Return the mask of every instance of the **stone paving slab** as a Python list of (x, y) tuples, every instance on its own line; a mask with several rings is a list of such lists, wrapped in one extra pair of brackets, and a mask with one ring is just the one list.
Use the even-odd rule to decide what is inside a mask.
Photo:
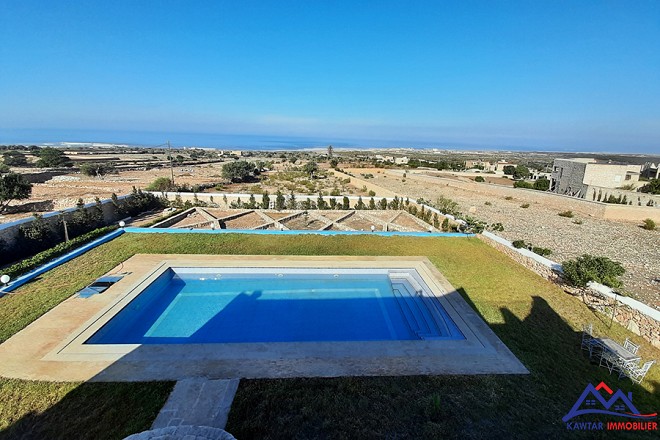
[(174, 426), (146, 431), (126, 437), (124, 440), (213, 440), (236, 440), (234, 436), (221, 429), (203, 426), (183, 425), (185, 426)]
[(204, 426), (224, 429), (232, 402), (239, 383), (239, 379), (217, 380), (210, 380), (202, 378), (192, 378), (178, 381), (168, 399), (152, 425), (152, 429), (156, 429), (176, 426), (191, 425)]

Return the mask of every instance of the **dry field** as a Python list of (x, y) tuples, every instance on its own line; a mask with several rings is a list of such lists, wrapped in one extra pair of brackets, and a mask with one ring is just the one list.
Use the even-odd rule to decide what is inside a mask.
[(418, 180), (408, 172), (404, 183), (400, 173), (377, 169), (353, 169), (346, 170), (358, 176), (362, 173), (371, 173), (374, 177), (368, 183), (414, 198), (422, 197), (433, 202), (441, 195), (458, 202), (460, 210), (488, 223), (502, 223), (505, 230), (496, 234), (510, 240), (524, 240), (537, 246), (551, 249), (553, 253), (549, 258), (561, 262), (586, 253), (605, 256), (621, 263), (627, 269), (623, 279), (626, 293), (660, 310), (660, 231), (648, 231), (641, 228), (638, 224), (607, 220), (577, 215), (573, 218), (560, 217), (556, 208), (532, 202), (528, 208), (521, 208), (525, 203), (524, 194), (511, 200), (506, 200), (504, 195), (494, 196), (447, 186), (439, 181), (437, 185)]

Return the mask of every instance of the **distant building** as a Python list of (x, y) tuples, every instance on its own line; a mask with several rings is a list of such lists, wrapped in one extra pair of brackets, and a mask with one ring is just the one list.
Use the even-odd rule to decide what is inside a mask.
[(641, 166), (600, 161), (589, 158), (577, 158), (575, 159), (555, 159), (551, 176), (550, 190), (557, 193), (585, 198), (589, 192), (595, 188), (615, 189), (639, 181)]
[(641, 177), (648, 179), (656, 179), (660, 178), (660, 163), (656, 164), (649, 162), (642, 165), (641, 172)]
[(375, 155), (376, 160), (382, 162), (390, 162), (394, 163), (394, 159), (395, 160), (393, 156), (385, 156), (378, 154), (379, 155)]
[(509, 166), (516, 166), (516, 164), (508, 162), (504, 160), (500, 160), (493, 165), (493, 167), (492, 171), (497, 171), (502, 172), (504, 171), (504, 167)]
[(403, 165), (408, 164), (409, 160), (409, 158), (405, 156), (403, 157), (396, 157), (394, 161), (395, 164), (399, 165)]
[(465, 163), (465, 169), (479, 169), (487, 171), (495, 171), (492, 169), (493, 165), (490, 162), (486, 161), (476, 160), (466, 160)]

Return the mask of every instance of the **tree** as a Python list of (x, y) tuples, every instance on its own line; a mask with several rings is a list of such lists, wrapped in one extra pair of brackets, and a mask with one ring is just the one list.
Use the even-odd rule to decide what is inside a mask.
[(504, 174), (507, 175), (513, 175), (515, 171), (516, 167), (512, 165), (506, 165), (508, 166), (504, 166), (503, 171)]
[(478, 182), (482, 183), (485, 182), (485, 179), (481, 176), (476, 176), (474, 180), (476, 181), (474, 182)]
[(647, 184), (641, 187), (639, 191), (644, 193), (659, 194), (660, 194), (660, 179), (651, 179)]
[(0, 174), (8, 173), (10, 172), (10, 168), (5, 164), (1, 162), (0, 163)]
[(310, 178), (313, 178), (314, 173), (318, 170), (318, 165), (312, 160), (311, 160), (305, 164), (303, 168), (304, 172), (310, 175)]
[(80, 172), (88, 176), (97, 177), (101, 177), (115, 170), (113, 164), (95, 163), (83, 163), (80, 167)]
[(369, 208), (370, 210), (374, 210), (376, 209), (376, 205), (375, 201), (373, 197), (371, 197), (369, 203)]
[(39, 159), (36, 164), (39, 168), (50, 167), (61, 167), (65, 166), (68, 167), (72, 166), (72, 163), (68, 157), (64, 153), (64, 152), (58, 149), (50, 147), (40, 149), (37, 153)]
[(285, 198), (280, 190), (279, 189), (276, 193), (275, 207), (278, 211), (284, 209), (285, 207)]
[(266, 191), (265, 190), (262, 196), (262, 200), (261, 205), (262, 209), (269, 209), (270, 207), (270, 200), (269, 193)]
[(171, 191), (175, 188), (171, 179), (166, 177), (159, 177), (154, 180), (146, 189), (149, 191), (157, 191), (164, 192)]
[(550, 186), (550, 182), (548, 179), (542, 178), (537, 180), (536, 180), (533, 185), (533, 189), (542, 191), (546, 191), (549, 190)]
[(327, 148), (327, 153), (329, 158), (332, 158), (333, 156), (334, 149), (332, 145), (329, 145)]
[(10, 151), (3, 153), (2, 159), (7, 166), (13, 166), (20, 167), (27, 166), (28, 164), (26, 156), (22, 153), (18, 151)]
[(254, 163), (246, 161), (240, 160), (239, 161), (231, 162), (223, 165), (222, 172), (222, 176), (227, 179), (231, 180), (233, 182), (239, 182), (247, 180), (252, 177), (256, 167)]
[(348, 197), (346, 196), (344, 196), (342, 200), (342, 208), (343, 210), (347, 210), (350, 209), (350, 202)]
[(362, 210), (366, 209), (366, 206), (363, 201), (361, 196), (359, 196), (358, 201), (355, 207), (356, 210)]
[(567, 261), (562, 264), (563, 273), (567, 280), (572, 284), (578, 287), (584, 287), (591, 281), (603, 284), (610, 287), (620, 287), (622, 284), (618, 277), (624, 274), (625, 270), (620, 263), (613, 261), (606, 257), (596, 257), (586, 254), (576, 259)]
[(327, 209), (327, 205), (326, 201), (323, 199), (323, 195), (320, 191), (318, 196), (317, 203), (317, 207), (319, 210), (323, 210)]
[(331, 167), (336, 169), (339, 163), (339, 162), (336, 158), (332, 158), (329, 162)]
[(22, 200), (30, 197), (32, 188), (32, 184), (27, 181), (23, 175), (15, 173), (7, 173), (9, 174), (0, 175), (0, 213), (4, 211), (12, 200)]
[(287, 202), (288, 209), (297, 209), (297, 204), (298, 206), (294, 192), (292, 190), (289, 197), (288, 204)]
[(250, 194), (249, 200), (247, 206), (250, 209), (255, 209), (257, 206), (256, 198), (255, 198), (254, 194)]
[(513, 175), (514, 179), (524, 179), (528, 177), (530, 173), (529, 169), (526, 166), (522, 165), (518, 165), (517, 167), (516, 165)]

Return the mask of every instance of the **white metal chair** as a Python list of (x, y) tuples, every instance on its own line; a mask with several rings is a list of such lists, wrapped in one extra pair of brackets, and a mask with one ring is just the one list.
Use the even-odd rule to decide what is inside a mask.
[(589, 352), (590, 359), (596, 351), (601, 348), (597, 341), (594, 337), (593, 330), (593, 323), (588, 324), (583, 326), (581, 345), (581, 349)]
[(630, 338), (626, 338), (623, 345), (624, 349), (625, 349), (634, 354), (637, 354), (638, 348), (639, 350), (640, 345), (635, 344), (628, 339)]
[(621, 370), (620, 377), (624, 375), (631, 379), (635, 383), (640, 384), (643, 379), (648, 372), (651, 366), (657, 361), (654, 360), (645, 362), (641, 367), (639, 365), (629, 364), (625, 365), (623, 369)]

